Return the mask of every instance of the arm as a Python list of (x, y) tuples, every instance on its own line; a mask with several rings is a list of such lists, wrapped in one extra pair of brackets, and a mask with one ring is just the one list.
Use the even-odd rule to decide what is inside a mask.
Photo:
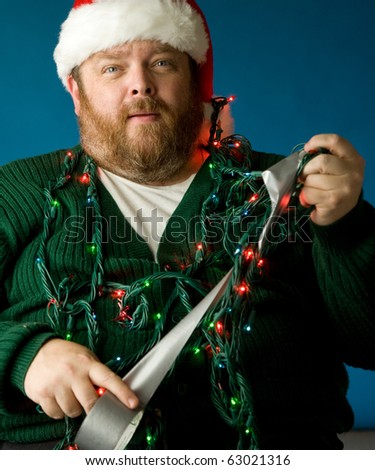
[[(44, 201), (42, 186), (49, 176), (42, 177), (43, 167), (39, 159), (22, 166), (23, 172), (18, 172), (17, 163), (6, 169), (1, 168), (0, 188), (2, 197), (0, 207), (0, 364), (0, 414), (7, 415), (22, 414), (20, 404), (27, 404), (35, 409), (35, 404), (39, 404), (48, 416), (61, 419), (64, 415), (76, 416), (82, 412), (82, 407), (87, 413), (98, 397), (95, 390), (95, 386), (107, 388), (127, 405), (132, 406), (131, 397), (137, 405), (137, 400), (124, 383), (95, 357), (87, 347), (60, 339), (48, 321), (46, 311), (46, 302), (36, 287), (28, 294), (29, 287), (20, 287), (25, 278), (32, 277), (34, 255), (26, 256), (35, 251), (30, 247), (41, 225)], [(25, 180), (15, 186), (12, 181), (18, 181), (26, 173)], [(33, 181), (38, 177), (41, 181)]]
[(358, 205), (348, 214), (337, 222), (327, 226), (313, 225), (314, 240), (313, 245), (313, 255), (318, 282), (328, 310), (333, 328), (333, 333), (337, 338), (341, 354), (345, 362), (353, 366), (375, 370), (375, 219), (375, 209), (364, 201), (360, 201)]
[[(7, 317), (6, 310), (8, 303), (4, 283), (0, 281), (0, 316), (1, 320), (0, 327), (1, 340), (0, 355), (0, 412), (6, 414), (23, 409), (25, 404), (27, 409), (32, 408), (32, 402), (39, 405), (47, 415), (55, 419), (60, 419), (66, 416), (73, 417), (80, 416), (83, 408), (87, 414), (98, 398), (95, 387), (102, 387), (109, 390), (128, 407), (133, 408), (137, 406), (138, 400), (122, 380), (107, 367), (100, 362), (91, 351), (84, 346), (58, 338), (49, 325), (42, 322), (32, 321), (15, 321)], [(12, 259), (9, 248), (6, 249), (4, 237), (2, 235), (0, 244), (1, 251), (2, 277)], [(28, 405), (25, 396), (32, 400)]]
[(375, 233), (375, 209), (360, 197), (362, 188), (364, 169), (364, 161), (349, 142), (337, 136), (331, 135), (314, 136), (304, 147), (308, 151), (320, 147), (325, 147), (330, 151), (330, 155), (319, 155), (307, 165), (302, 175), (305, 184), (301, 196), (301, 204), (314, 207), (311, 213), (312, 228), (314, 236), (313, 253), (318, 282), (328, 308), (334, 333), (337, 337), (341, 352), (346, 362), (354, 366), (375, 369)]

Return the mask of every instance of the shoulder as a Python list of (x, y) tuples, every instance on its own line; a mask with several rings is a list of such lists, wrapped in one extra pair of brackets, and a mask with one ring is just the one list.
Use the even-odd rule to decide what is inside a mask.
[(280, 154), (272, 153), (253, 149), (252, 145), (249, 139), (240, 134), (234, 134), (223, 139), (218, 143), (208, 147), (210, 154), (210, 162), (221, 167), (232, 167), (241, 168), (246, 171), (262, 172), (266, 170), (271, 166), (282, 160), (285, 156)]
[(82, 152), (79, 146), (69, 150), (60, 150), (43, 155), (17, 160), (0, 167), (0, 238), (4, 239), (13, 253), (20, 248), (35, 230), (43, 224), (46, 199), (45, 190), (59, 180), (65, 172), (65, 168), (71, 158), (69, 167), (74, 168), (78, 161), (84, 160), (80, 158)]
[(0, 183), (4, 191), (9, 186), (14, 190), (18, 186), (24, 185), (28, 186), (45, 187), (47, 182), (58, 178), (62, 171), (65, 164), (66, 159), (70, 152), (76, 153), (81, 152), (80, 145), (71, 149), (63, 149), (37, 156), (16, 160), (0, 167)]

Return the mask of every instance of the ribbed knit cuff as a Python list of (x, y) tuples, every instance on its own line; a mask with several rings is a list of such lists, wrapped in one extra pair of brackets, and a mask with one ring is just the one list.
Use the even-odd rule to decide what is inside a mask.
[(1, 396), (6, 389), (9, 389), (10, 384), (23, 391), (23, 381), (29, 366), (38, 351), (43, 344), (50, 339), (57, 336), (47, 325), (33, 322), (31, 323), (17, 324), (2, 333), (1, 347), (0, 352), (0, 385), (2, 390), (0, 393)]
[(355, 208), (354, 208), (342, 218), (330, 225), (322, 226), (317, 225), (311, 222), (312, 231), (314, 235), (314, 238), (318, 239), (321, 245), (328, 250), (346, 250), (357, 244), (365, 237), (367, 236), (367, 232), (366, 228), (367, 224), (365, 206), (366, 203), (361, 199)]
[(20, 390), (24, 393), (24, 383), (26, 374), (31, 363), (39, 350), (47, 341), (51, 339), (56, 338), (56, 334), (52, 332), (45, 332), (39, 334), (35, 336), (29, 341), (25, 344), (16, 357), (13, 363), (10, 378), (11, 385), (12, 385)]

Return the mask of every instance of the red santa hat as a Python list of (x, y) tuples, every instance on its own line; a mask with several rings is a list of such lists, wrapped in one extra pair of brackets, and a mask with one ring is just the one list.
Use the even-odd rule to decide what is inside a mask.
[[(199, 82), (202, 100), (205, 104), (207, 118), (212, 109), (209, 105), (213, 96), (213, 54), (210, 34), (206, 19), (195, 0), (75, 0), (73, 8), (61, 28), (58, 44), (54, 52), (54, 57), (57, 67), (57, 72), (65, 87), (67, 86), (67, 80), (73, 69), (81, 64), (93, 54), (134, 40), (157, 40), (191, 56), (199, 66)], [(229, 118), (227, 127), (231, 127), (231, 119)], [(224, 129), (227, 135), (231, 129)]]

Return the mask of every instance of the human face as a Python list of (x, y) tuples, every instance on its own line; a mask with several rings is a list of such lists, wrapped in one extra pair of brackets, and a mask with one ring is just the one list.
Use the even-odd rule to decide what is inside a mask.
[(192, 157), (199, 132), (202, 125), (203, 114), (201, 101), (191, 71), (191, 64), (187, 55), (156, 41), (135, 41), (112, 49), (95, 54), (80, 66), (77, 80), (69, 78), (69, 85), (79, 119), (82, 144), (86, 151), (104, 168), (138, 182), (149, 184), (169, 182), (185, 169)]

